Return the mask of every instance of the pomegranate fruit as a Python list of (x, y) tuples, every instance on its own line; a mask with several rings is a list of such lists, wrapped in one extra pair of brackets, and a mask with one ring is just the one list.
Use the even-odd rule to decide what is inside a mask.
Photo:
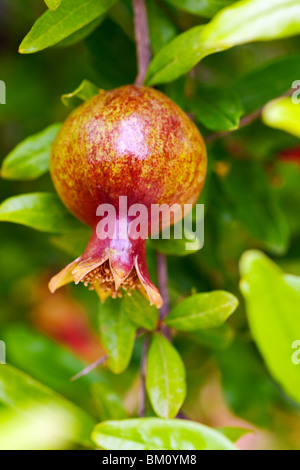
[(98, 222), (97, 209), (100, 204), (110, 204), (115, 207), (117, 220), (119, 216), (119, 196), (127, 196), (128, 206), (136, 203), (144, 205), (150, 210), (152, 204), (177, 204), (181, 207), (188, 203), (194, 205), (198, 198), (204, 183), (207, 163), (205, 144), (196, 126), (178, 106), (162, 93), (154, 89), (141, 86), (130, 85), (106, 92), (101, 92), (74, 111), (65, 122), (53, 145), (50, 166), (52, 180), (61, 199), (68, 209), (79, 219), (92, 228), (93, 233), (84, 253), (51, 280), (49, 287), (52, 292), (73, 280), (77, 283), (82, 282), (91, 289), (95, 290), (103, 301), (109, 296), (116, 297), (122, 295), (122, 291), (128, 291), (137, 288), (154, 304), (159, 308), (163, 303), (158, 290), (151, 282), (148, 272), (146, 258), (146, 242), (142, 239), (98, 239), (96, 227)]

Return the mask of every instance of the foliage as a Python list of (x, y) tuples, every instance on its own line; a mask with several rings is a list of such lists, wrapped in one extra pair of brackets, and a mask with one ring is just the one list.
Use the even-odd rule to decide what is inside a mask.
[[(245, 431), (234, 427), (236, 414), (244, 422), (242, 428), (264, 427), (265, 432), (240, 441), (240, 447), (299, 449), (299, 428), (300, 376), (295, 343), (300, 340), (299, 189), (300, 185), (299, 106), (290, 97), (299, 69), (300, 4), (298, 0), (147, 0), (147, 9), (152, 57), (144, 84), (156, 87), (180, 105), (191, 116), (206, 140), (209, 164), (205, 188), (198, 203), (205, 203), (205, 241), (194, 238), (194, 251), (185, 251), (186, 239), (152, 240), (148, 243), (148, 262), (153, 280), (156, 276), (155, 250), (167, 256), (170, 311), (164, 318), (137, 292), (118, 300), (109, 299), (99, 306), (96, 296), (81, 287), (64, 290), (52, 298), (46, 288), (51, 273), (82, 252), (91, 232), (67, 211), (53, 190), (49, 174), (49, 160), (52, 143), (69, 111), (100, 92), (133, 82), (137, 71), (132, 3), (128, 0), (28, 0), (24, 6), (19, 0), (4, 0), (0, 21), (1, 79), (7, 84), (7, 105), (0, 105), (1, 200), (0, 340), (6, 341), (8, 365), (0, 365), (0, 448), (52, 449), (85, 448), (148, 450), (157, 449), (175, 450), (234, 449)], [(108, 355), (105, 364), (74, 382), (69, 380), (100, 355)], [(138, 418), (137, 383), (144, 379), (146, 395), (144, 417)], [(15, 18), (9, 28), (2, 21)]]

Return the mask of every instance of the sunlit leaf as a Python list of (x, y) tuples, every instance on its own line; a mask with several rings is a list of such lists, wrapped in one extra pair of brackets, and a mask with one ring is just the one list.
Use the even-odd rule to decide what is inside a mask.
[(300, 33), (300, 5), (298, 0), (244, 0), (222, 10), (206, 26), (197, 26), (183, 33), (168, 44), (156, 55), (150, 65), (146, 79), (147, 83), (151, 85), (168, 82), (174, 80), (191, 69), (202, 59), (208, 55), (228, 49), (234, 46), (255, 41), (267, 41), (292, 36)]
[(58, 10), (52, 11), (48, 10), (39, 18), (22, 42), (19, 49), (20, 53), (27, 54), (37, 52), (60, 42), (67, 37), (91, 23), (102, 15), (114, 4), (116, 0), (63, 0), (63, 2)]
[(73, 230), (81, 225), (67, 210), (63, 205), (56, 194), (52, 193), (32, 193), (9, 198), (0, 204), (0, 222), (10, 222), (24, 225), (43, 232), (56, 233), (62, 233)]
[(60, 5), (62, 1), (63, 0), (44, 0), (47, 6), (50, 10), (55, 11)]
[(147, 361), (146, 384), (147, 391), (152, 405), (157, 415), (163, 418), (174, 418), (179, 411), (184, 401), (186, 394), (186, 381), (184, 365), (180, 356), (169, 341), (165, 337), (160, 334), (155, 334), (152, 340), (148, 354)]
[(271, 127), (282, 130), (300, 138), (300, 104), (294, 104), (291, 98), (283, 98), (278, 100), (271, 102), (264, 108), (262, 116), (264, 123)]
[(224, 291), (216, 291), (209, 293), (192, 295), (176, 306), (165, 320), (165, 323), (170, 327), (184, 331), (191, 331), (214, 328), (221, 326), (238, 307), (238, 299), (233, 295)]
[(123, 299), (116, 299), (108, 298), (99, 308), (99, 312), (100, 334), (102, 342), (108, 353), (108, 365), (113, 372), (118, 374), (124, 371), (127, 367), (131, 359), (137, 327), (132, 322), (126, 314), (125, 311)]
[(213, 16), (220, 10), (233, 3), (238, 0), (167, 0), (167, 2), (176, 7), (182, 10), (189, 12), (189, 13), (209, 18)]
[(236, 450), (236, 448), (223, 434), (209, 427), (191, 421), (181, 420), (164, 420), (156, 418), (144, 418), (119, 421), (110, 421), (97, 425), (93, 433), (92, 437), (95, 443), (101, 448), (109, 450), (210, 450)]
[(269, 259), (262, 252), (250, 251), (243, 255), (240, 266), (241, 272), (241, 288), (246, 300), (247, 313), (251, 332), (271, 374), (289, 396), (300, 403), (300, 368), (292, 362), (293, 351), (292, 347), (294, 342), (300, 338), (300, 292), (288, 283), (280, 269)]
[[(66, 443), (76, 443), (85, 446), (91, 447), (90, 434), (95, 423), (86, 413), (54, 392), (13, 367), (8, 365), (1, 367), (0, 382), (0, 403), (16, 411), (27, 418), (29, 425), (34, 423), (36, 429), (51, 441), (57, 442), (62, 441)], [(15, 442), (15, 446), (23, 444)], [(1, 436), (0, 438), (0, 447), (1, 445)]]
[(39, 177), (49, 170), (49, 162), (52, 143), (61, 127), (61, 124), (53, 124), (41, 132), (27, 138), (21, 143), (4, 159), (1, 170), (1, 177), (6, 179), (19, 180), (31, 180)]

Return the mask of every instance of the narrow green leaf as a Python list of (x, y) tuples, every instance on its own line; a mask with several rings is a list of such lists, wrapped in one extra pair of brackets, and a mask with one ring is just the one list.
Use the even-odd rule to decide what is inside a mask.
[(63, 205), (56, 194), (52, 193), (33, 193), (13, 197), (6, 200), (0, 204), (0, 222), (10, 222), (24, 225), (43, 232), (56, 233), (61, 233), (73, 230), (81, 225), (67, 210)]
[(200, 122), (207, 128), (213, 131), (218, 132), (233, 130), (238, 128), (241, 115), (243, 114), (243, 110), (241, 102), (238, 96), (234, 93), (226, 91), (220, 91), (216, 89), (209, 89), (199, 89), (196, 96), (191, 102), (190, 108), (192, 112), (194, 112), (197, 119)]
[(262, 118), (264, 123), (269, 126), (289, 133), (299, 138), (300, 138), (300, 105), (293, 103), (292, 99), (287, 97), (270, 102), (263, 110)]
[(207, 25), (194, 27), (177, 37), (163, 48), (154, 58), (150, 65), (146, 79), (147, 83), (151, 85), (169, 82), (188, 72), (202, 59), (208, 55), (228, 49), (241, 44), (257, 41), (267, 41), (296, 35), (300, 33), (300, 5), (298, 0), (245, 0), (236, 3), (232, 6), (221, 10)]
[(241, 278), (241, 289), (246, 301), (248, 320), (253, 337), (262, 355), (271, 374), (289, 396), (300, 403), (300, 367), (293, 363), (293, 343), (300, 338), (300, 291), (287, 282), (281, 270), (269, 259), (263, 253), (256, 251), (249, 251), (244, 254), (240, 262)]
[(143, 418), (141, 419), (135, 419), (119, 421), (110, 421), (102, 423), (96, 426), (92, 435), (94, 441), (100, 448), (110, 450), (212, 450), (236, 450), (236, 447), (221, 433), (213, 429), (195, 422), (183, 420), (164, 420), (156, 418)]
[(126, 295), (123, 300), (125, 313), (129, 317), (131, 321), (139, 327), (144, 328), (148, 330), (154, 330), (157, 324), (159, 315), (158, 309), (154, 306), (150, 306), (149, 301), (144, 298), (137, 290), (132, 291), (131, 295)]
[(24, 39), (20, 45), (19, 52), (25, 54), (37, 52), (60, 42), (72, 34), (86, 26), (104, 14), (117, 0), (64, 0), (60, 7), (54, 11), (47, 10), (36, 22), (29, 33)]
[(6, 179), (17, 180), (31, 180), (39, 177), (49, 170), (49, 161), (52, 144), (61, 127), (61, 124), (53, 124), (45, 129), (45, 130), (26, 139), (21, 143), (4, 159), (1, 170), (1, 177)]
[(127, 367), (131, 358), (135, 341), (136, 327), (127, 316), (125, 312), (124, 303), (123, 299), (116, 299), (108, 298), (105, 303), (100, 305), (99, 310), (100, 334), (102, 342), (108, 353), (109, 358), (108, 363), (110, 368), (114, 373), (118, 374), (124, 371)]
[(173, 328), (184, 331), (192, 331), (196, 330), (216, 328), (222, 325), (237, 308), (239, 303), (237, 298), (233, 295), (224, 291), (214, 291), (214, 292), (202, 294), (198, 294), (191, 296), (186, 299), (173, 309), (165, 321), (167, 325)]
[[(6, 365), (1, 368), (0, 381), (0, 403), (16, 411), (21, 415), (26, 416), (29, 428), (33, 423), (36, 430), (43, 435), (45, 441), (50, 441), (53, 447), (61, 444), (60, 440), (65, 443), (76, 443), (85, 446), (91, 447), (90, 434), (95, 423), (86, 413), (51, 390), (37, 382), (28, 376), (9, 365)], [(22, 446), (20, 442), (12, 444)], [(2, 437), (0, 435), (0, 447)]]
[(146, 384), (147, 391), (153, 408), (157, 415), (163, 418), (174, 418), (179, 411), (184, 401), (186, 394), (186, 382), (184, 365), (180, 356), (169, 341), (164, 338), (161, 334), (155, 334), (152, 340), (148, 354), (147, 361)]
[(86, 101), (102, 92), (97, 86), (88, 80), (83, 80), (77, 89), (71, 93), (62, 95), (62, 101), (65, 106), (71, 108), (75, 108), (79, 106), (82, 102)]
[(63, 0), (44, 0), (47, 6), (51, 11), (55, 11), (60, 5), (62, 1)]
[(78, 30), (55, 45), (55, 47), (60, 48), (69, 47), (74, 45), (82, 41), (91, 34), (92, 34), (97, 27), (103, 22), (106, 17), (105, 13), (95, 20), (91, 22), (82, 28)]

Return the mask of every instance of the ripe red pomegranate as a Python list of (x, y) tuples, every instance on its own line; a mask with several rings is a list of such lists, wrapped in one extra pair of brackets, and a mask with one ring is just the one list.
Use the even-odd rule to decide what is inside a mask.
[(205, 144), (196, 126), (178, 106), (167, 97), (155, 89), (140, 86), (128, 85), (112, 91), (103, 92), (86, 102), (71, 114), (62, 128), (53, 145), (50, 167), (51, 175), (58, 194), (68, 209), (79, 219), (93, 229), (93, 234), (84, 253), (51, 280), (49, 287), (52, 292), (73, 280), (77, 283), (82, 282), (96, 291), (103, 301), (109, 296), (121, 296), (121, 288), (125, 291), (136, 288), (149, 297), (150, 303), (160, 307), (162, 300), (158, 290), (151, 282), (147, 269), (145, 240), (128, 238), (112, 240), (108, 239), (102, 240), (97, 237), (96, 228), (99, 221), (96, 212), (99, 205), (107, 203), (114, 205), (119, 216), (119, 196), (127, 196), (129, 206), (136, 203), (143, 204), (149, 209), (152, 204), (192, 204), (196, 203), (204, 183), (207, 165)]

